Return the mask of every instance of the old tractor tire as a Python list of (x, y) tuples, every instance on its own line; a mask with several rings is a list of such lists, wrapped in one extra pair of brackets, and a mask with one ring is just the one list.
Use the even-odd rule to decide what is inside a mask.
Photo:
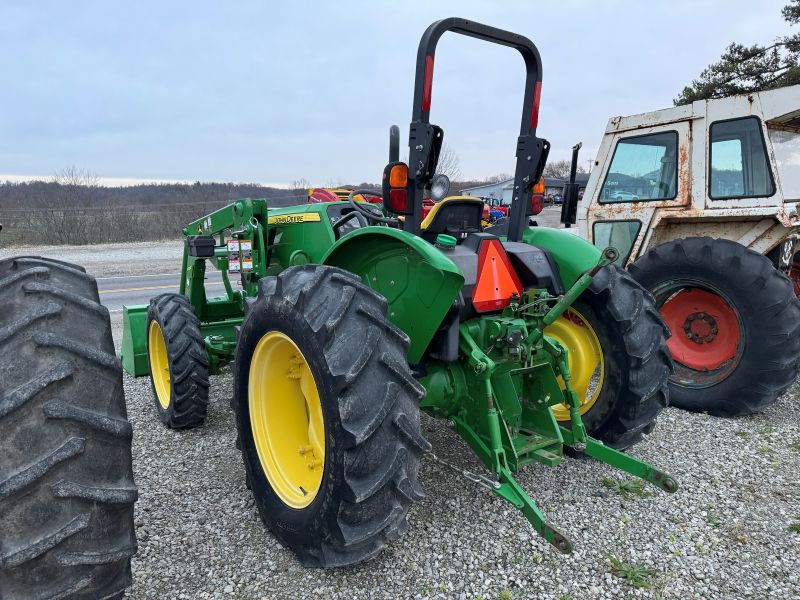
[(418, 404), (425, 391), (413, 377), (405, 359), (409, 338), (386, 319), (387, 301), (346, 271), (321, 264), (289, 268), (277, 276), (261, 280), (258, 297), (249, 301), (240, 331), (234, 367), (234, 411), (247, 478), (263, 521), (307, 566), (334, 567), (357, 563), (378, 554), (387, 541), (399, 538), (408, 529), (407, 515), (412, 503), (425, 497), (417, 478), (420, 458), (431, 447), (421, 433)]
[[(556, 339), (567, 347), (573, 386), (582, 402), (581, 413), (586, 429), (590, 435), (617, 449), (626, 449), (637, 442), (653, 429), (656, 417), (668, 403), (667, 379), (672, 371), (672, 363), (664, 341), (668, 333), (653, 303), (652, 297), (624, 271), (615, 266), (609, 266), (599, 271), (590, 287), (583, 293), (566, 314), (545, 330), (547, 335)], [(562, 425), (570, 422), (567, 406), (555, 406), (552, 411)]]
[(159, 419), (170, 428), (185, 429), (200, 425), (205, 421), (207, 414), (209, 386), (209, 365), (199, 320), (187, 298), (179, 294), (169, 293), (151, 299), (148, 309), (146, 330), (151, 386)]
[(653, 248), (630, 267), (631, 274), (654, 295), (659, 309), (672, 330), (669, 346), (676, 364), (676, 371), (670, 379), (670, 400), (673, 405), (692, 411), (705, 411), (713, 415), (727, 417), (758, 412), (770, 405), (795, 381), (800, 363), (800, 302), (795, 295), (791, 281), (773, 266), (769, 259), (730, 240), (695, 237), (675, 240)]
[(115, 356), (108, 310), (100, 305), (96, 281), (80, 267), (35, 256), (0, 260), (0, 595), (3, 599), (52, 598), (88, 599), (121, 597), (131, 580), (131, 557), (137, 550), (132, 510), (137, 496), (132, 469), (132, 428), (127, 419), (120, 363)]

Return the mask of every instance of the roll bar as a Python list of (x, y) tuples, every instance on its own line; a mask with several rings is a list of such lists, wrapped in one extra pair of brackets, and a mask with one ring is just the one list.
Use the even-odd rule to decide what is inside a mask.
[(441, 36), (448, 31), (517, 49), (523, 57), (526, 69), (526, 76), (520, 130), (516, 153), (517, 159), (508, 234), (510, 240), (519, 241), (527, 224), (527, 208), (530, 204), (531, 189), (541, 175), (549, 148), (548, 141), (536, 137), (542, 76), (542, 63), (537, 47), (524, 36), (461, 18), (448, 18), (433, 23), (424, 31), (418, 47), (412, 117), (409, 136), (409, 178), (407, 192), (412, 202), (412, 212), (404, 220), (404, 229), (418, 235), (420, 231), (424, 189), (435, 173), (443, 138), (443, 129), (430, 123), (429, 117), (431, 105), (435, 50)]

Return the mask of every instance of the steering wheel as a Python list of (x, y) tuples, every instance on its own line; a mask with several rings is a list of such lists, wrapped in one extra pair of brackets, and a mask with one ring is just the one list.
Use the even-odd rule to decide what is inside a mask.
[(356, 202), (355, 196), (364, 194), (375, 195), (375, 192), (371, 190), (352, 190), (348, 197), (348, 201), (355, 210), (370, 221), (380, 223), (395, 225), (399, 222), (396, 218), (388, 217), (384, 216), (382, 211), (372, 204), (367, 202)]
[(342, 216), (333, 224), (332, 228), (337, 239), (340, 237), (340, 230), (343, 226), (352, 220), (357, 219), (361, 214), (353, 210), (352, 210), (346, 214)]

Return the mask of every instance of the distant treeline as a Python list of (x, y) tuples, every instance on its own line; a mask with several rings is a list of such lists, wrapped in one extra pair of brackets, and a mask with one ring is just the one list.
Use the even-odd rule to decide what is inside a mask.
[[(0, 246), (59, 244), (78, 245), (111, 242), (131, 242), (178, 238), (187, 223), (241, 198), (265, 198), (270, 206), (280, 207), (306, 203), (308, 191), (303, 187), (283, 189), (250, 184), (215, 183), (174, 184), (145, 184), (126, 187), (106, 187), (98, 185), (94, 177), (69, 168), (50, 181), (0, 182), (0, 224), (4, 225), (0, 238)], [(464, 181), (452, 183), (451, 194), (458, 194), (461, 189), (485, 182)], [(378, 189), (378, 185), (363, 183), (356, 187)]]
[(84, 182), (33, 181), (22, 183), (0, 182), (0, 222), (4, 225), (0, 236), (0, 245), (41, 244), (81, 244), (156, 240), (180, 237), (182, 228), (188, 223), (240, 198), (266, 198), (270, 206), (286, 206), (306, 202), (306, 189), (281, 189), (249, 184), (206, 183), (185, 184), (149, 184), (126, 187), (106, 187)]

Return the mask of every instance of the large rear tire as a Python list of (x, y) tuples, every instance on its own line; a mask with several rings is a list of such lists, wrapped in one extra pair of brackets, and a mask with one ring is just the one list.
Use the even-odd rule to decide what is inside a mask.
[[(656, 418), (668, 402), (667, 379), (672, 370), (672, 363), (664, 341), (668, 332), (654, 306), (651, 296), (624, 271), (615, 266), (610, 266), (599, 271), (590, 287), (583, 293), (566, 314), (544, 331), (562, 343), (568, 348), (572, 385), (582, 402), (581, 413), (586, 429), (590, 435), (617, 449), (626, 449), (637, 442), (654, 428)], [(563, 424), (570, 422), (567, 406), (553, 407), (554, 416)]]
[(387, 541), (399, 538), (408, 528), (406, 516), (412, 503), (425, 497), (417, 479), (420, 457), (431, 448), (420, 432), (418, 403), (424, 391), (411, 374), (406, 359), (408, 337), (388, 321), (386, 300), (364, 285), (351, 273), (321, 264), (290, 268), (261, 282), (257, 299), (249, 301), (240, 331), (234, 367), (234, 409), (246, 474), (263, 521), (308, 566), (336, 567), (360, 562), (377, 554)]
[(137, 549), (132, 511), (138, 493), (133, 481), (131, 452), (132, 428), (127, 420), (120, 363), (115, 356), (108, 311), (100, 305), (96, 282), (79, 267), (35, 256), (0, 261), (0, 595), (3, 599), (52, 598), (90, 599), (120, 597), (131, 581), (131, 557)]
[(630, 267), (631, 275), (654, 294), (658, 306), (672, 330), (669, 346), (676, 364), (676, 372), (670, 379), (670, 398), (673, 405), (692, 411), (705, 411), (713, 415), (727, 417), (758, 412), (772, 404), (796, 379), (800, 362), (800, 305), (790, 280), (773, 266), (769, 259), (730, 240), (695, 237), (675, 240), (653, 248)]

